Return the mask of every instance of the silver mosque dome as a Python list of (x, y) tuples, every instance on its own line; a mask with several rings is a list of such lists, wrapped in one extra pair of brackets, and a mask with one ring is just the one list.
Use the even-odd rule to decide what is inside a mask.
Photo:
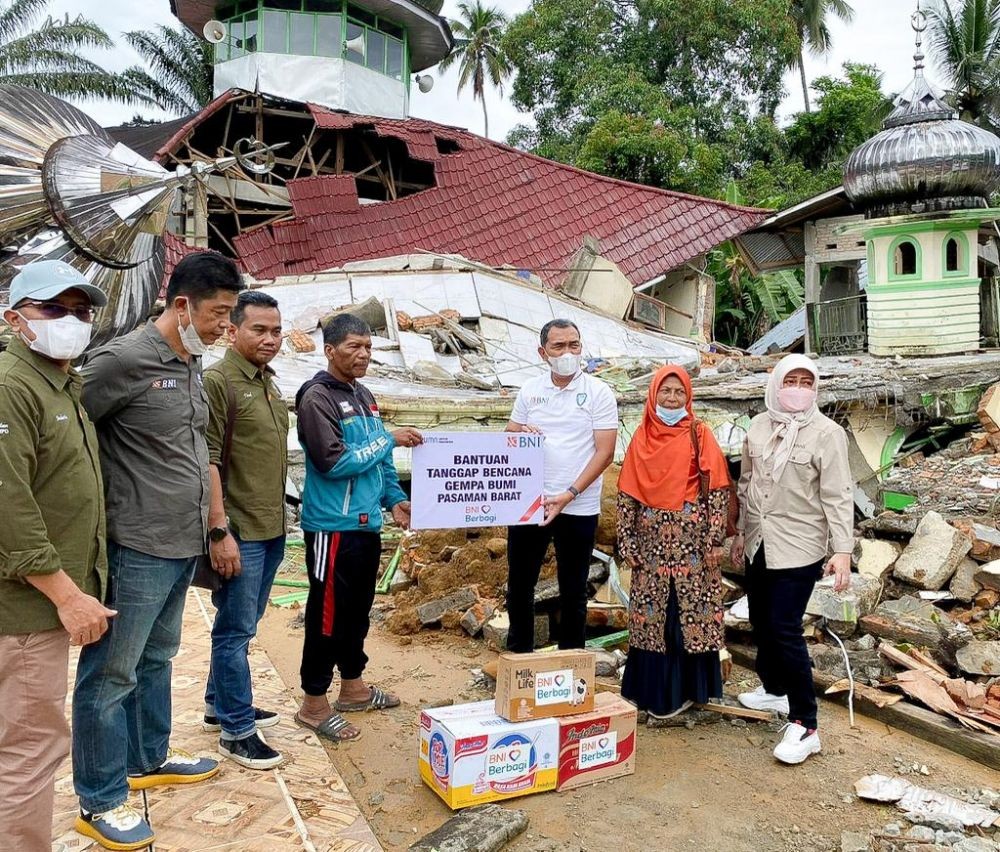
[(914, 82), (896, 101), (895, 109), (884, 122), (882, 131), (853, 151), (844, 166), (844, 188), (851, 201), (872, 217), (986, 207), (988, 198), (1000, 185), (1000, 138), (991, 132), (959, 119), (955, 111), (924, 77), (921, 35), (926, 27), (925, 15), (918, 10), (913, 17), (913, 26), (917, 33)]

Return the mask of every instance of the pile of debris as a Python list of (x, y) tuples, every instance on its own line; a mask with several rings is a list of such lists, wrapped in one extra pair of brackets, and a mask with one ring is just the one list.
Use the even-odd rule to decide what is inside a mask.
[[(385, 627), (397, 635), (408, 636), (426, 629), (463, 630), (472, 637), (482, 636), (493, 650), (505, 650), (509, 620), (504, 608), (508, 567), (506, 528), (475, 530), (429, 530), (408, 533), (384, 568), (379, 589), (392, 597)], [(617, 478), (621, 467), (615, 464), (605, 475), (604, 490), (595, 551), (588, 580), (592, 599), (588, 606), (588, 625), (596, 629), (623, 630), (627, 625), (627, 603), (607, 597), (607, 590), (601, 591), (609, 578), (616, 537)], [(554, 549), (550, 547), (536, 587), (535, 646), (548, 646), (558, 608), (558, 587)]]

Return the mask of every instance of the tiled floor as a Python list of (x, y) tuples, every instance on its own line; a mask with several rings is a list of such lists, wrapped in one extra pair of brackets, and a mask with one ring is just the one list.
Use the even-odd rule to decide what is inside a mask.
[[(255, 704), (282, 712), (282, 723), (263, 732), (266, 739), (286, 757), (286, 763), (272, 772), (249, 771), (224, 758), (219, 776), (202, 784), (148, 790), (151, 822), (156, 833), (155, 852), (205, 852), (219, 850), (253, 852), (381, 852), (381, 848), (336, 769), (314, 735), (295, 725), (292, 717), (298, 705), (261, 648), (251, 648), (251, 668), (254, 674)], [(210, 606), (207, 593), (193, 589), (189, 592), (181, 646), (173, 667), (173, 746), (216, 757), (217, 734), (202, 732), (204, 678), (208, 668), (210, 645)], [(73, 793), (71, 768), (68, 760), (57, 778), (54, 850), (99, 850), (95, 844), (72, 830), (78, 802)], [(141, 808), (141, 794), (133, 794), (132, 803)]]

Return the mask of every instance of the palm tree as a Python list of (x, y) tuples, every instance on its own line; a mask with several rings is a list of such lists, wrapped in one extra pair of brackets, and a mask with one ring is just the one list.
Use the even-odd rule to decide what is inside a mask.
[(479, 98), (483, 107), (485, 137), (489, 137), (488, 115), (485, 100), (485, 87), (487, 79), (501, 93), (504, 81), (513, 73), (513, 67), (501, 43), (504, 29), (509, 22), (508, 17), (497, 7), (483, 5), (480, 0), (471, 3), (461, 2), (458, 6), (462, 19), (452, 22), (452, 28), (457, 37), (453, 51), (439, 65), (442, 71), (450, 68), (456, 61), (460, 62), (459, 95), (471, 80), (474, 99)]
[(114, 45), (107, 34), (93, 22), (80, 15), (74, 18), (55, 19), (50, 16), (38, 22), (49, 0), (0, 0), (0, 84), (25, 86), (58, 97), (74, 100), (101, 98), (127, 102), (135, 101), (135, 95), (124, 80), (106, 71), (80, 54), (86, 48), (110, 49)]
[(137, 66), (130, 67), (123, 74), (129, 85), (147, 101), (179, 116), (198, 111), (212, 100), (213, 94), (213, 82), (212, 45), (187, 30), (177, 30), (161, 25), (153, 30), (142, 30), (123, 33), (127, 42), (143, 59), (150, 70)]
[(800, 40), (800, 47), (797, 59), (797, 63), (800, 73), (805, 109), (806, 113), (811, 111), (808, 83), (804, 66), (804, 53), (807, 46), (815, 56), (828, 53), (832, 46), (831, 34), (827, 24), (827, 16), (831, 12), (845, 22), (849, 22), (853, 19), (854, 11), (848, 0), (792, 0), (790, 13), (797, 27)]
[(928, 13), (929, 46), (935, 58), (948, 77), (961, 118), (994, 128), (1000, 114), (1000, 0), (961, 0), (957, 14), (945, 0), (940, 0)]

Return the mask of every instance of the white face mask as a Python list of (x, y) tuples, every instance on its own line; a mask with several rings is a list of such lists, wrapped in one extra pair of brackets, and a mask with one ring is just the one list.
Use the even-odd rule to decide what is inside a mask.
[(208, 348), (203, 342), (198, 334), (196, 329), (190, 316), (190, 308), (188, 309), (189, 324), (186, 328), (181, 325), (180, 320), (178, 320), (178, 331), (182, 345), (187, 352), (194, 356), (201, 356), (205, 354)]
[(83, 353), (90, 342), (92, 330), (92, 325), (84, 322), (70, 315), (54, 320), (29, 320), (19, 313), (20, 317), (35, 336), (30, 342), (22, 332), (22, 338), (31, 350), (56, 361), (71, 361)]
[(580, 370), (581, 358), (579, 354), (567, 353), (554, 358), (549, 357), (548, 362), (553, 373), (561, 377), (573, 377)]

